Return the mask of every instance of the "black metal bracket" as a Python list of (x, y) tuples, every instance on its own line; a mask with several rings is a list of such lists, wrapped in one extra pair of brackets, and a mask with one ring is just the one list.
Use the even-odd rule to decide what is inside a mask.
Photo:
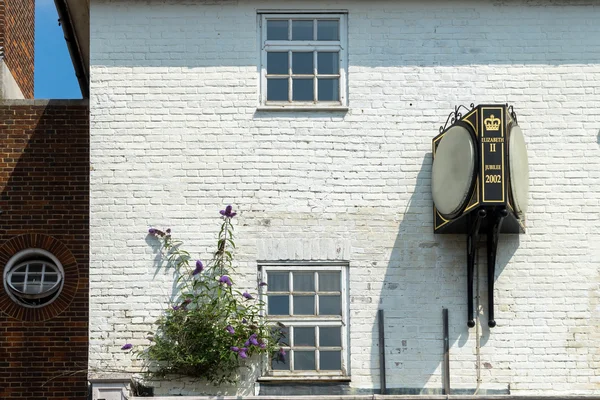
[(468, 327), (475, 327), (474, 315), (473, 292), (474, 269), (476, 260), (476, 252), (480, 227), (483, 219), (486, 217), (487, 213), (485, 209), (479, 209), (477, 213), (467, 237), (467, 269), (468, 291), (468, 306), (467, 315), (468, 321), (467, 323)]
[(503, 221), (508, 215), (508, 210), (505, 208), (501, 208), (492, 214), (491, 219), (488, 224), (487, 241), (487, 261), (488, 283), (488, 325), (491, 329), (497, 325), (494, 317), (494, 292), (495, 270), (498, 242), (500, 231)]
[(468, 297), (467, 326), (471, 328), (475, 326), (474, 309), (474, 270), (476, 262), (476, 258), (480, 227), (484, 218), (488, 218), (487, 229), (486, 233), (487, 237), (487, 262), (488, 284), (488, 326), (491, 328), (496, 326), (496, 322), (494, 318), (494, 288), (495, 268), (499, 235), (503, 221), (509, 214), (507, 208), (501, 208), (496, 210), (491, 210), (479, 209), (476, 214), (467, 237), (467, 265)]

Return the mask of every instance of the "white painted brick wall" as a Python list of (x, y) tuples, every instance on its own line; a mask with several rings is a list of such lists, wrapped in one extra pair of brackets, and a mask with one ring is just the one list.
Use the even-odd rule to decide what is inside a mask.
[[(271, 2), (267, 1), (91, 1), (91, 171), (90, 360), (93, 376), (114, 377), (140, 366), (119, 349), (123, 343), (145, 344), (146, 332), (163, 307), (171, 289), (171, 276), (154, 270), (156, 252), (145, 233), (149, 226), (168, 227), (203, 259), (209, 256), (219, 222), (217, 211), (229, 202), (237, 207), (238, 264), (249, 288), (255, 283), (256, 259), (342, 259), (350, 261), (351, 387), (366, 389), (379, 386), (376, 310), (385, 308), (388, 386), (441, 388), (442, 333), (441, 308), (450, 308), (452, 388), (476, 387), (476, 330), (466, 328), (465, 236), (433, 235), (430, 192), (431, 140), (455, 104), (512, 103), (529, 144), (531, 188), (527, 235), (501, 236), (495, 296), (498, 326), (490, 332), (484, 323), (481, 340), (482, 389), (505, 389), (524, 394), (600, 394), (600, 28), (600, 7), (589, 1), (406, 1)], [(347, 113), (257, 112), (258, 60), (256, 9), (348, 9), (349, 109)], [(193, 383), (162, 382), (158, 393), (201, 393), (207, 390)], [(250, 378), (237, 391), (243, 395), (254, 392)], [(482, 257), (480, 286), (485, 289), (485, 266)]]

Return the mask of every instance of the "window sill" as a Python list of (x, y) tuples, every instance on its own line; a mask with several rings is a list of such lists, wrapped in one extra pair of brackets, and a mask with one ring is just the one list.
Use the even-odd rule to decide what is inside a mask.
[(350, 382), (351, 378), (348, 376), (329, 376), (309, 375), (304, 376), (264, 376), (257, 378), (258, 382), (303, 382), (307, 383), (314, 382)]
[(317, 106), (319, 105), (311, 106), (298, 106), (282, 105), (280, 106), (270, 105), (256, 107), (258, 112), (296, 112), (300, 111), (305, 112), (347, 112), (350, 108), (346, 106)]

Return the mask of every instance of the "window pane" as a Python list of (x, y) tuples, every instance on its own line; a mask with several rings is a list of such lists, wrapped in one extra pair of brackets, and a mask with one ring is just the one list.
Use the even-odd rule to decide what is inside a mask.
[(317, 23), (317, 40), (324, 40), (335, 41), (339, 40), (339, 20), (318, 20)]
[(11, 276), (10, 282), (15, 283), (20, 282), (24, 282), (24, 278), (25, 278), (24, 274), (21, 274), (13, 273)]
[(339, 79), (335, 78), (336, 79), (324, 79), (318, 78), (318, 101), (339, 101)]
[(314, 96), (313, 79), (293, 79), (293, 101), (314, 101)]
[(319, 315), (341, 315), (341, 298), (339, 295), (335, 296), (325, 296), (321, 295), (319, 298)]
[(267, 52), (267, 74), (281, 74), (288, 75), (289, 71), (289, 60), (287, 52)]
[(318, 70), (318, 74), (339, 74), (339, 52), (317, 52)]
[(288, 82), (288, 78), (284, 79), (268, 79), (267, 84), (267, 100), (274, 101), (288, 101), (288, 89), (289, 85)]
[(294, 315), (315, 315), (314, 308), (314, 296), (294, 296), (294, 305), (293, 307), (294, 311)]
[(281, 296), (282, 295), (268, 296), (268, 315), (289, 315), (289, 296), (285, 295)]
[(29, 264), (29, 273), (36, 272), (41, 273), (42, 271), (42, 265), (38, 264)]
[(340, 272), (319, 272), (319, 292), (336, 291), (341, 291)]
[(290, 369), (289, 362), (289, 354), (286, 350), (285, 355), (280, 352), (281, 351), (276, 351), (273, 355), (271, 364), (272, 370), (288, 370)]
[(334, 346), (341, 346), (341, 331), (340, 327), (320, 327), (319, 331), (319, 346), (323, 347)]
[(315, 370), (315, 351), (294, 351), (294, 370)]
[(315, 331), (314, 327), (294, 327), (294, 346), (315, 346)]
[(267, 40), (288, 40), (288, 20), (267, 20)]
[(292, 52), (292, 74), (307, 74), (314, 75), (313, 58), (313, 52)]
[(294, 272), (293, 276), (294, 280), (294, 291), (314, 291), (314, 273), (311, 272), (307, 273)]
[(44, 281), (47, 282), (56, 282), (58, 277), (54, 274), (47, 274), (49, 273), (45, 274)]
[(292, 20), (292, 40), (313, 40), (313, 20)]
[(276, 340), (278, 345), (283, 346), (288, 346), (290, 345), (289, 334), (289, 327), (284, 327), (276, 326), (271, 328), (271, 333), (273, 340)]
[(289, 292), (289, 272), (269, 272), (268, 275), (267, 289), (271, 292)]
[(320, 370), (341, 370), (341, 351), (320, 351)]

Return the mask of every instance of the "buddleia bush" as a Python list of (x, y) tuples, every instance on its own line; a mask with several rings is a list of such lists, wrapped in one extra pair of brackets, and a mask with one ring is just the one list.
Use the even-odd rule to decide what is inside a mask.
[[(280, 346), (284, 338), (283, 325), (268, 323), (261, 313), (263, 303), (256, 297), (259, 290), (265, 283), (259, 283), (255, 294), (237, 289), (232, 277), (235, 273), (232, 253), (235, 248), (232, 220), (236, 215), (230, 205), (220, 212), (223, 221), (218, 235), (217, 248), (211, 261), (205, 264), (200, 260), (193, 260), (189, 252), (183, 250), (183, 242), (173, 239), (170, 228), (164, 231), (152, 227), (148, 233), (161, 243), (161, 251), (166, 267), (175, 269), (177, 291), (174, 301), (156, 322), (156, 330), (150, 333), (150, 345), (132, 350), (134, 354), (143, 359), (150, 375), (157, 377), (176, 374), (205, 379), (215, 384), (230, 383), (235, 381), (239, 367), (248, 358), (261, 353), (282, 362), (286, 354)], [(126, 343), (121, 349), (128, 350), (134, 347)]]

